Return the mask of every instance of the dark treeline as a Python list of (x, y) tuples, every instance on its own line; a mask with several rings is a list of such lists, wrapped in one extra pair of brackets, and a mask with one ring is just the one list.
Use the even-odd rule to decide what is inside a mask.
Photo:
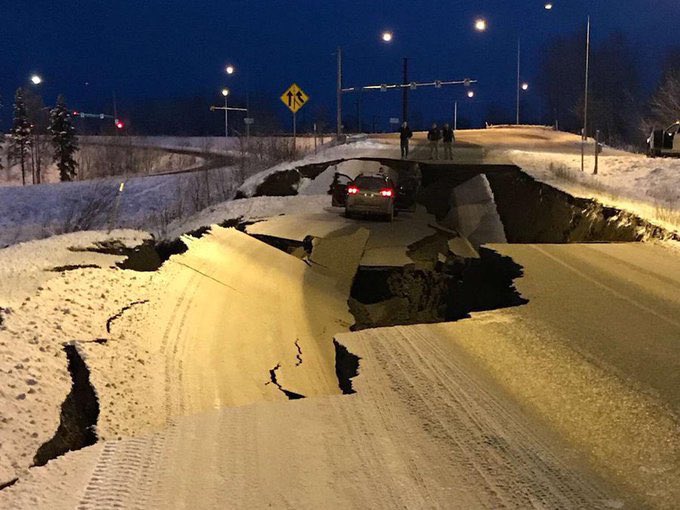
[[(587, 132), (591, 136), (599, 129), (602, 138), (606, 143), (617, 146), (641, 146), (652, 125), (664, 127), (680, 117), (680, 87), (678, 81), (680, 74), (680, 48), (670, 50), (665, 60), (662, 52), (656, 59), (646, 59), (643, 67), (636, 54), (635, 49), (623, 33), (614, 33), (605, 40), (591, 47), (588, 119)], [(561, 130), (579, 132), (583, 126), (585, 87), (585, 32), (557, 38), (548, 43), (541, 59), (538, 72), (538, 85), (546, 107), (543, 123), (557, 124)], [(662, 69), (660, 80), (652, 94), (644, 90), (641, 79), (642, 73), (658, 72), (653, 68), (660, 65)]]

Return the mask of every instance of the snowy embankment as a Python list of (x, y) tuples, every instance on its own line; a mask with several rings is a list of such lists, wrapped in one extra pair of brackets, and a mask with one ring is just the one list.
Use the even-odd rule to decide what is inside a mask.
[[(210, 207), (218, 203), (223, 211), (235, 206), (237, 211), (252, 206), (230, 205), (240, 183), (241, 176), (238, 167), (224, 167), (196, 173), (141, 177), (120, 177), (68, 183), (54, 183), (22, 187), (0, 187), (0, 248), (22, 242), (80, 230), (109, 230), (113, 228), (131, 228), (145, 230), (164, 237), (171, 222), (175, 231), (184, 224), (193, 225), (197, 223), (191, 216), (202, 211), (209, 216), (214, 212)], [(282, 163), (257, 174), (246, 181), (240, 189), (247, 196), (252, 196), (260, 183), (273, 173), (311, 163), (351, 157), (375, 155), (376, 151), (394, 149), (382, 144), (364, 141), (347, 146), (327, 147), (298, 161)], [(276, 214), (274, 202), (266, 206), (267, 215)]]
[(21, 187), (0, 187), (0, 248), (21, 242), (69, 232), (84, 230), (109, 230), (113, 228), (132, 228), (163, 234), (170, 221), (189, 216), (213, 204), (230, 200), (234, 196), (238, 182), (238, 168), (227, 167), (196, 173), (128, 178), (124, 177), (78, 182), (49, 184)]
[(599, 159), (598, 174), (593, 176), (594, 158), (591, 154), (585, 157), (585, 172), (581, 171), (581, 154), (550, 151), (509, 150), (506, 154), (511, 161), (538, 180), (552, 185), (575, 196), (594, 199), (606, 205), (623, 209), (668, 229), (680, 231), (680, 159), (650, 159), (641, 155), (605, 149)]

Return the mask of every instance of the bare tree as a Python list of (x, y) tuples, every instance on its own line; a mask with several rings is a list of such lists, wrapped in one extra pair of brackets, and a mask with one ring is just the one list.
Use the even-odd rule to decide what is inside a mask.
[(666, 61), (659, 86), (653, 95), (650, 101), (650, 112), (648, 117), (642, 124), (643, 131), (648, 134), (652, 127), (657, 126), (661, 126), (665, 127), (669, 123), (680, 119), (680, 46), (671, 51)]

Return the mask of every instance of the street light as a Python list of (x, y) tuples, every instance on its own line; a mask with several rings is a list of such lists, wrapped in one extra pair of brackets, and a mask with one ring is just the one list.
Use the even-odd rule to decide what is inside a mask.
[(470, 98), (474, 98), (475, 94), (476, 93), (472, 90), (469, 90), (467, 93), (467, 97)]
[(525, 82), (521, 85), (521, 89), (524, 91), (527, 91), (529, 88), (529, 84)]
[(230, 75), (234, 74), (235, 70), (235, 67), (232, 65), (227, 65), (225, 69), (226, 74)]
[[(337, 52), (337, 72), (336, 95), (337, 106), (336, 117), (336, 132), (338, 140), (339, 140), (342, 134), (342, 93), (343, 85), (342, 87), (343, 65), (343, 57), (342, 48), (338, 45)], [(390, 31), (384, 31), (381, 36), (382, 41), (389, 44), (393, 39), (393, 33)]]
[(34, 85), (38, 85), (42, 83), (43, 80), (42, 79), (39, 75), (35, 74), (31, 76), (30, 80)]
[(474, 27), (476, 31), (482, 32), (486, 31), (487, 27), (487, 22), (484, 18), (479, 18), (475, 20), (475, 22)]
[(221, 92), (224, 97), (225, 105), (224, 109), (225, 115), (225, 142), (228, 138), (228, 103), (229, 89), (225, 88), (223, 88)]
[(553, 6), (553, 4), (549, 2), (545, 4), (544, 7), (547, 10), (552, 10)]

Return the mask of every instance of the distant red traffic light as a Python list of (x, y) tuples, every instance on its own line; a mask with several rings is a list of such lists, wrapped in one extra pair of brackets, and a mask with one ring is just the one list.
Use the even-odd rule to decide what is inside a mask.
[(119, 129), (123, 129), (124, 127), (124, 123), (122, 121), (118, 120), (116, 120), (115, 123), (116, 128)]

